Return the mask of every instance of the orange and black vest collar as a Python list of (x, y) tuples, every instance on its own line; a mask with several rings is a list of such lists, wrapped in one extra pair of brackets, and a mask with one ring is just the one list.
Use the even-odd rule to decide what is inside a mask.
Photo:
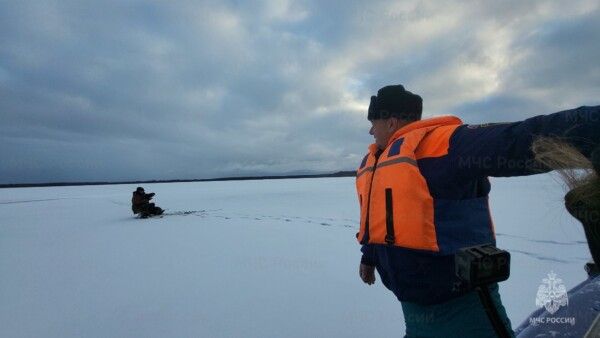
[[(393, 142), (407, 133), (415, 130), (432, 127), (444, 125), (459, 125), (463, 124), (462, 120), (455, 116), (451, 116), (442, 116), (416, 121), (408, 124), (398, 130), (392, 135), (388, 141), (386, 148)], [(375, 144), (371, 144), (369, 147), (369, 151), (373, 154), (377, 154), (379, 147)]]

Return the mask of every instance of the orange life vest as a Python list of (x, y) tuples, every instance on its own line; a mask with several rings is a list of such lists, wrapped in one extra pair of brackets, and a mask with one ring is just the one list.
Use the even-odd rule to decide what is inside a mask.
[(426, 158), (441, 157), (448, 154), (450, 138), (454, 131), (463, 123), (458, 117), (444, 116), (411, 123), (397, 131), (391, 138), (385, 150), (380, 151), (375, 143), (371, 145), (357, 172), (356, 184), (361, 211), (360, 228), (357, 238), (361, 244), (388, 244), (405, 248), (437, 252), (441, 251), (436, 232), (434, 200), (429, 191), (426, 180), (420, 172), (417, 161)]

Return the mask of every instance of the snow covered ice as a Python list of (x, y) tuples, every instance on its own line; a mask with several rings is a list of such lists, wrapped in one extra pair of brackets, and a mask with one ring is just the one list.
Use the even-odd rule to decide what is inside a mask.
[[(144, 185), (148, 192), (156, 192), (155, 202), (172, 215), (144, 220), (133, 218), (129, 202), (135, 185), (122, 185), (0, 189), (0, 337), (402, 337), (404, 326), (400, 304), (378, 280), (374, 286), (363, 285), (358, 276), (360, 253), (355, 237), (358, 227), (358, 209), (353, 178), (300, 179), (152, 184)], [(590, 259), (582, 228), (563, 208), (564, 189), (550, 174), (530, 177), (492, 180), (491, 204), (499, 247), (512, 253), (511, 279), (500, 284), (500, 292), (514, 329), (534, 310), (537, 289), (549, 272), (554, 271), (569, 289), (587, 277), (582, 266)]]

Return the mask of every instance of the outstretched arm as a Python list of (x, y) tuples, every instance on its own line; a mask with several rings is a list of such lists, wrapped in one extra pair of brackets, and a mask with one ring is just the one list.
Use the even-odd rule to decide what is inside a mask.
[(502, 177), (529, 175), (545, 172), (550, 170), (535, 162), (531, 147), (534, 140), (539, 136), (550, 137), (557, 137), (571, 144), (585, 156), (589, 158), (594, 147), (600, 143), (600, 106), (584, 107), (559, 112), (552, 114), (533, 117), (520, 122), (480, 125), (465, 125), (458, 128), (453, 135), (450, 141), (449, 156), (457, 177), (467, 178), (493, 176)]

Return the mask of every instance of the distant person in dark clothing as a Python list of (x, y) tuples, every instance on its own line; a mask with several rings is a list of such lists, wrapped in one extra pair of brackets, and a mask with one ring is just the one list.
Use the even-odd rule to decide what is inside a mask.
[(147, 218), (151, 216), (160, 215), (165, 211), (161, 208), (154, 205), (156, 204), (150, 202), (150, 201), (156, 193), (145, 193), (144, 188), (142, 187), (137, 187), (136, 191), (133, 192), (132, 201), (132, 210), (134, 214), (139, 214), (141, 218)]

